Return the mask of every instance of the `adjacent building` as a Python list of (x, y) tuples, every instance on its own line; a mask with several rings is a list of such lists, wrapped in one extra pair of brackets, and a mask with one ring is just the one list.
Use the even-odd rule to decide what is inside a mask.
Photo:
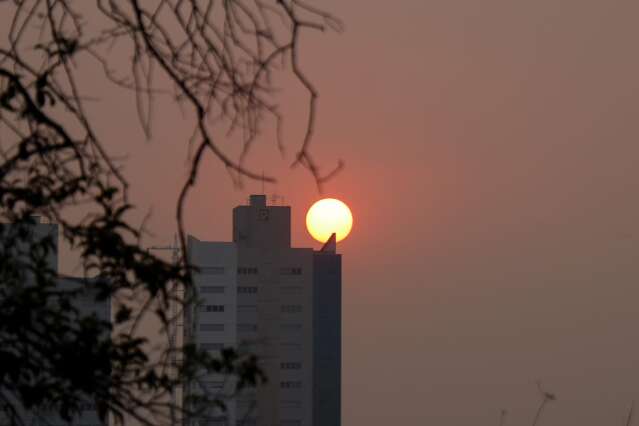
[[(111, 299), (97, 301), (96, 297), (99, 286), (105, 284), (98, 278), (83, 278), (58, 275), (58, 225), (53, 223), (45, 223), (35, 216), (35, 224), (29, 225), (27, 229), (31, 233), (30, 242), (36, 245), (47, 240), (52, 248), (46, 254), (46, 268), (57, 276), (57, 291), (74, 291), (82, 289), (78, 297), (74, 298), (73, 302), (81, 317), (94, 315), (100, 320), (111, 321)], [(19, 403), (15, 402), (26, 426), (103, 426), (109, 422), (102, 422), (97, 414), (95, 403), (88, 397), (86, 403), (82, 405), (82, 413), (74, 418), (72, 422), (65, 421), (52, 411), (29, 411), (20, 408)], [(18, 232), (18, 228), (10, 224), (3, 224), (1, 238), (6, 238), (13, 232)], [(33, 275), (27, 271), (25, 278), (25, 286), (34, 285)], [(7, 424), (9, 419), (3, 418), (0, 411), (0, 425)], [(29, 247), (18, 247), (17, 252), (28, 252)], [(25, 264), (31, 260), (24, 259)]]
[[(189, 236), (187, 249), (190, 262), (197, 268), (194, 278), (194, 296), (196, 300), (185, 316), (184, 339), (216, 355), (223, 347), (235, 347), (244, 352), (257, 354), (269, 383), (225, 401), (228, 408), (224, 413), (214, 407), (187, 421), (192, 426), (340, 426), (341, 376), (341, 255), (337, 254), (334, 235), (319, 252), (309, 248), (291, 248), (291, 210), (289, 206), (267, 205), (265, 195), (251, 195), (249, 204), (233, 209), (233, 242), (208, 242)], [(234, 385), (226, 376), (212, 374), (203, 376), (187, 386), (186, 395), (207, 394), (223, 398), (231, 392)]]

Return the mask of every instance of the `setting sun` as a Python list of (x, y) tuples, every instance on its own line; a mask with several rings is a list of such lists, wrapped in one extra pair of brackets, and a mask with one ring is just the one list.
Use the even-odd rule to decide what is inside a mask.
[(339, 200), (331, 198), (327, 198), (318, 201), (311, 206), (306, 215), (306, 222), (307, 228), (312, 237), (318, 241), (324, 243), (329, 239), (332, 233), (336, 233), (336, 240), (340, 241), (347, 237), (350, 232), (352, 227), (353, 219), (350, 209), (346, 204)]

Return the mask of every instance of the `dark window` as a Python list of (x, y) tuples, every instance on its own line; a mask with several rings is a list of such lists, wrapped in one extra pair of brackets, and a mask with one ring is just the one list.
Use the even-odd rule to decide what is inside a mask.
[(254, 294), (258, 292), (258, 288), (254, 286), (240, 286), (237, 288), (237, 292), (241, 294)]
[(286, 389), (299, 389), (303, 386), (301, 381), (283, 381), (281, 382), (280, 383), (280, 387)]
[(205, 306), (200, 306), (200, 311), (203, 312), (224, 312), (225, 310), (225, 306), (223, 305), (203, 305)]
[(200, 324), (200, 330), (203, 331), (224, 331), (224, 324)]
[(223, 286), (200, 286), (199, 289), (201, 293), (215, 293), (220, 294), (225, 292), (225, 287)]
[(200, 343), (199, 346), (201, 350), (220, 350), (222, 349), (224, 345), (221, 343)]
[(281, 286), (280, 289), (281, 293), (289, 295), (300, 294), (302, 293), (303, 287), (301, 286)]
[(284, 350), (292, 350), (297, 351), (302, 349), (302, 345), (300, 343), (292, 342), (282, 342), (281, 345)]
[(286, 370), (298, 370), (302, 368), (302, 363), (300, 362), (284, 362), (280, 363), (280, 368)]
[(205, 417), (200, 419), (195, 422), (198, 426), (228, 426), (228, 418), (225, 416), (215, 416), (211, 417)]
[(255, 305), (238, 305), (238, 311), (241, 312), (256, 312), (257, 310), (257, 306)]
[(256, 267), (238, 267), (237, 269), (237, 273), (241, 275), (254, 275), (258, 274), (258, 268)]
[(203, 387), (206, 389), (222, 389), (224, 386), (224, 381), (205, 381), (207, 382), (202, 382)]
[(280, 274), (283, 275), (301, 275), (302, 273), (302, 268), (300, 267), (286, 267), (280, 269)]
[(203, 275), (219, 275), (224, 274), (225, 268), (220, 266), (211, 266), (207, 267), (199, 267), (199, 273)]
[(302, 312), (302, 306), (300, 305), (282, 305), (281, 308), (281, 312), (284, 313), (298, 313)]
[(246, 323), (242, 324), (238, 324), (237, 327), (238, 331), (247, 332), (253, 332), (257, 331), (258, 327), (257, 324), (253, 324)]

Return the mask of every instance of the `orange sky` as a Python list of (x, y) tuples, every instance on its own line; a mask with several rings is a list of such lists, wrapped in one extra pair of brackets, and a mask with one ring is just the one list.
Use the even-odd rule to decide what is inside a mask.
[[(346, 22), (346, 33), (306, 36), (302, 64), (321, 92), (314, 153), (326, 170), (343, 158), (347, 168), (326, 186), (324, 195), (345, 200), (354, 212), (354, 231), (337, 249), (344, 255), (343, 324), (343, 426), (424, 425), (497, 424), (501, 408), (509, 410), (509, 424), (531, 424), (539, 399), (534, 381), (539, 380), (559, 398), (544, 412), (543, 426), (620, 424), (631, 401), (639, 399), (639, 383), (637, 329), (639, 325), (639, 236), (636, 223), (639, 213), (639, 123), (639, 2), (628, 0), (483, 0), (321, 1)], [(92, 107), (101, 132), (113, 154), (128, 154), (127, 170), (140, 219), (151, 210), (149, 244), (167, 243), (174, 233), (174, 202), (184, 178), (189, 122), (170, 101), (157, 106), (153, 140), (145, 142), (136, 120), (132, 98), (88, 77), (84, 87), (103, 100)], [(319, 196), (308, 172), (288, 168), (300, 135), (304, 113), (302, 92), (287, 83), (282, 97), (289, 157), (281, 159), (268, 128), (249, 160), (249, 166), (280, 178), (278, 186), (266, 185), (266, 194), (279, 193), (293, 206), (293, 244), (319, 248), (303, 228), (305, 211)], [(247, 183), (243, 190), (234, 189), (223, 168), (211, 159), (189, 201), (188, 227), (199, 239), (228, 240), (231, 236), (231, 209), (253, 192), (261, 192), (261, 183)], [(236, 153), (230, 141), (221, 143)]]

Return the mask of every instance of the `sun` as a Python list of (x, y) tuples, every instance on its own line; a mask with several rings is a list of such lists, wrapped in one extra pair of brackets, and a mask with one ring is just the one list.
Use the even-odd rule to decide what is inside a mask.
[(308, 211), (306, 217), (306, 222), (307, 228), (312, 237), (318, 241), (324, 243), (329, 239), (332, 233), (336, 233), (336, 240), (340, 241), (347, 237), (352, 228), (353, 218), (350, 210), (348, 206), (340, 200), (332, 198), (327, 198), (318, 201), (313, 204)]

